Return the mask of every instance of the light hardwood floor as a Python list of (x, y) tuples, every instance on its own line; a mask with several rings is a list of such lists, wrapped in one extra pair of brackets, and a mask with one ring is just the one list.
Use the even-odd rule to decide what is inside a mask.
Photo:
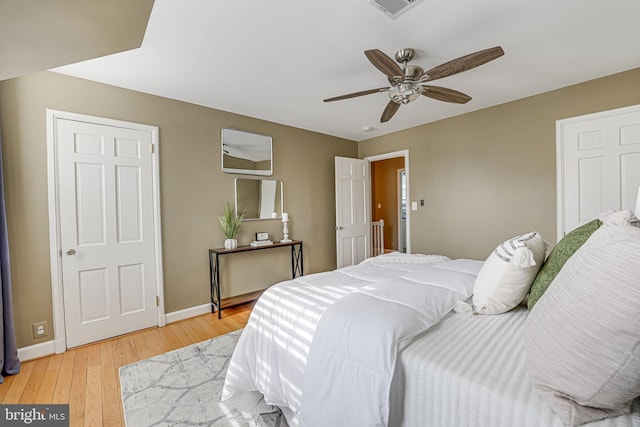
[(216, 314), (208, 314), (170, 324), (162, 328), (154, 328), (118, 337), (70, 350), (62, 354), (50, 356), (22, 363), (19, 375), (5, 377), (5, 383), (0, 385), (0, 401), (4, 404), (22, 403), (27, 404), (70, 404), (70, 426), (124, 426), (118, 370), (120, 366), (128, 364), (240, 329), (246, 325), (253, 303), (248, 303), (236, 307), (226, 308), (222, 311), (222, 319), (218, 319)]

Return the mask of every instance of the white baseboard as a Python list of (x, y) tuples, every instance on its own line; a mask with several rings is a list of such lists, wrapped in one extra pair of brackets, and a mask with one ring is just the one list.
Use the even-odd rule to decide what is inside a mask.
[[(54, 354), (56, 353), (56, 342), (53, 340), (18, 349), (18, 356), (21, 361), (26, 361)], [(171, 323), (186, 319), (211, 312), (211, 303), (201, 305), (169, 313), (165, 315), (166, 323)], [(58, 343), (59, 353), (65, 352), (64, 342)]]
[(22, 362), (50, 355), (55, 353), (55, 340), (49, 341), (18, 349), (18, 357)]
[(211, 303), (201, 305), (173, 312), (166, 314), (166, 323), (171, 323), (186, 319), (211, 312)]

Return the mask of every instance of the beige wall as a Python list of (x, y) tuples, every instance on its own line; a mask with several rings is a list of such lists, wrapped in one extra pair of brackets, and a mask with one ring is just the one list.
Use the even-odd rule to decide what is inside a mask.
[[(640, 68), (584, 83), (369, 140), (359, 143), (359, 158), (404, 149), (409, 149), (410, 201), (425, 199), (425, 206), (411, 213), (411, 234), (412, 252), (444, 254), (454, 258), (463, 257), (485, 259), (496, 245), (507, 238), (533, 230), (539, 230), (548, 242), (556, 242), (556, 202), (555, 121), (561, 119), (640, 103)], [(415, 108), (439, 108), (436, 101), (412, 107)]]
[[(44, 320), (52, 321), (47, 192), (47, 168), (45, 112), (47, 108), (159, 126), (159, 145), (165, 305), (167, 313), (207, 303), (209, 296), (208, 248), (223, 246), (224, 236), (215, 217), (222, 213), (224, 201), (233, 201), (235, 175), (221, 173), (220, 140), (221, 127), (231, 127), (271, 135), (274, 142), (274, 178), (283, 180), (285, 208), (290, 214), (290, 237), (304, 240), (305, 273), (335, 268), (334, 201), (334, 156), (357, 157), (357, 146), (354, 142), (207, 108), (48, 72), (0, 82), (0, 126), (3, 138), (5, 176), (18, 346), (23, 347), (49, 340), (52, 336), (35, 340), (31, 336), (31, 323)], [(227, 297), (253, 291), (286, 278), (290, 272), (289, 252), (286, 248), (239, 255), (223, 260), (222, 296)], [(249, 244), (257, 231), (268, 231), (273, 238), (282, 238), (282, 223), (276, 220), (245, 222), (237, 238), (241, 244)]]
[[(48, 72), (0, 82), (0, 127), (3, 133), (4, 162), (18, 345), (22, 347), (51, 339), (32, 340), (31, 323), (43, 320), (52, 321), (48, 229), (45, 110), (49, 108), (160, 126), (161, 204), (166, 313), (207, 303), (208, 297), (207, 248), (221, 246), (224, 238), (216, 220), (224, 202), (233, 200), (233, 175), (220, 173), (219, 135), (223, 125), (274, 136), (275, 178), (284, 182), (285, 210), (291, 214), (290, 236), (305, 240), (305, 273), (335, 268), (333, 156), (364, 157), (408, 148), (410, 155), (410, 200), (426, 199), (425, 206), (411, 213), (413, 253), (439, 253), (455, 257), (485, 258), (497, 243), (507, 238), (536, 228), (551, 242), (555, 241), (556, 192), (555, 187), (555, 120), (640, 103), (640, 68), (631, 71), (358, 143), (328, 136)], [(223, 268), (223, 297), (249, 292), (285, 278), (290, 267), (288, 256), (275, 250), (234, 256)], [(245, 222), (238, 237), (241, 244), (251, 242), (256, 231), (266, 231), (277, 238), (283, 233), (280, 221)], [(435, 102), (423, 108), (438, 108)]]

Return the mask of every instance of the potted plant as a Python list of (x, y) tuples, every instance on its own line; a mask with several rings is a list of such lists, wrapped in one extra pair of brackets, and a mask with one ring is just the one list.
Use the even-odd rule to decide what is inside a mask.
[(245, 213), (238, 215), (232, 205), (228, 203), (225, 203), (224, 208), (223, 215), (219, 216), (218, 219), (226, 237), (224, 244), (224, 249), (233, 249), (237, 248), (237, 240), (235, 239), (245, 215)]

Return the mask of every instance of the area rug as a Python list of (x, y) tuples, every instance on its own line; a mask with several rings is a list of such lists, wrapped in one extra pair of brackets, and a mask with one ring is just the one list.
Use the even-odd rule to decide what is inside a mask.
[(242, 413), (221, 403), (220, 398), (229, 361), (241, 331), (237, 331), (232, 333), (124, 366), (119, 369), (126, 427), (167, 426), (216, 426), (287, 427), (286, 421), (280, 412), (262, 415), (249, 413)]

